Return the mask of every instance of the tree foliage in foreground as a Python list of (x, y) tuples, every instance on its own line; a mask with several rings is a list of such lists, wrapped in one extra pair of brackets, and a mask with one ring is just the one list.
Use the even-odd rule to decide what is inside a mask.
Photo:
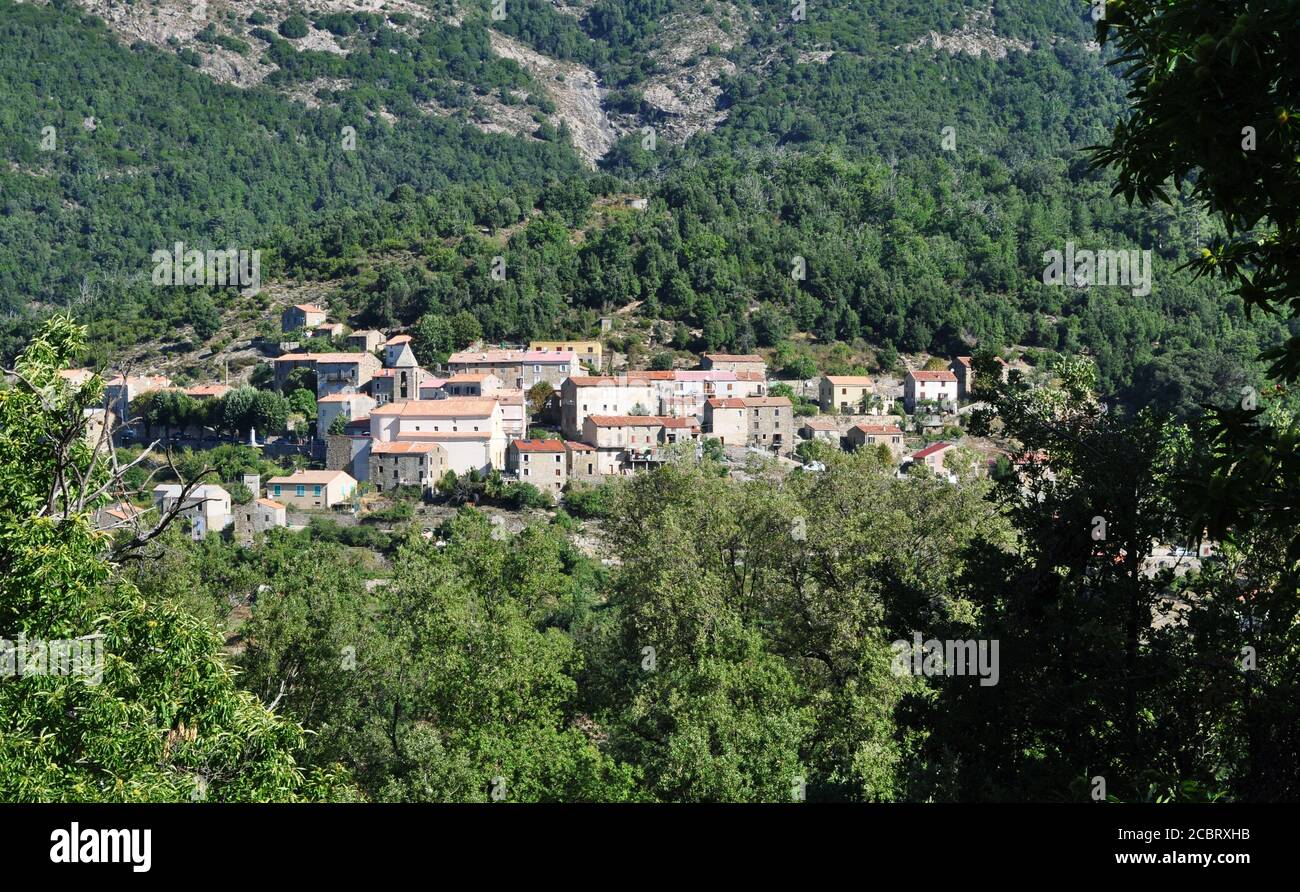
[(322, 770), (303, 764), (303, 728), (269, 712), (253, 695), (239, 688), (211, 628), (173, 603), (150, 604), (102, 558), (104, 534), (93, 530), (91, 511), (69, 511), (82, 491), (106, 483), (103, 460), (84, 439), (83, 408), (99, 400), (103, 383), (95, 378), (76, 391), (55, 374), (85, 347), (83, 330), (56, 316), (17, 360), (17, 384), (0, 392), (0, 567), (0, 635), (11, 641), (65, 640), (101, 636), (103, 656), (102, 678), (93, 684), (94, 675), (24, 675), (0, 680), (0, 801), (180, 801), (311, 800), (349, 795), (334, 769)]
[[(1269, 377), (1285, 385), (1300, 379), (1300, 134), (1296, 98), (1300, 93), (1300, 60), (1294, 47), (1295, 4), (1200, 0), (1172, 4), (1155, 0), (1128, 0), (1108, 5), (1109, 15), (1097, 25), (1100, 39), (1116, 44), (1122, 53), (1115, 61), (1132, 80), (1130, 113), (1116, 125), (1111, 142), (1095, 150), (1094, 162), (1117, 170), (1116, 193), (1147, 205), (1168, 199), (1169, 187), (1184, 187), (1222, 223), (1226, 235), (1213, 239), (1192, 264), (1198, 275), (1220, 277), (1232, 283), (1248, 309), (1285, 318), (1290, 338), (1264, 351)], [(1266, 412), (1258, 394), (1246, 388), (1233, 408), (1213, 411), (1200, 427), (1198, 439), (1207, 445), (1206, 462), (1179, 483), (1188, 490), (1188, 511), (1216, 537), (1235, 529), (1281, 536), (1291, 561), (1300, 560), (1300, 427), (1291, 413)]]

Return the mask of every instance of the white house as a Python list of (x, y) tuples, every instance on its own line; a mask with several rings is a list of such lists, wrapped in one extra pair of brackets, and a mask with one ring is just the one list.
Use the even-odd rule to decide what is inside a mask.
[(378, 407), (371, 414), (371, 443), (401, 441), (427, 441), (439, 443), (447, 453), (447, 468), (461, 474), (473, 469), (484, 471), (505, 466), (506, 437), (501, 406), (497, 400), (489, 398), (449, 398), (438, 400), (415, 400)]
[(645, 377), (633, 374), (626, 376), (579, 376), (567, 378), (561, 386), (561, 410), (562, 430), (566, 439), (577, 440), (582, 438), (585, 420), (590, 414), (612, 415), (650, 414), (658, 409), (659, 395), (653, 383)]
[[(204, 538), (210, 533), (220, 533), (232, 524), (231, 497), (224, 488), (211, 484), (202, 484), (186, 495), (177, 516), (189, 520), (191, 537), (197, 541)], [(160, 484), (153, 489), (153, 501), (160, 514), (165, 514), (173, 510), (181, 498), (183, 487), (178, 484)]]

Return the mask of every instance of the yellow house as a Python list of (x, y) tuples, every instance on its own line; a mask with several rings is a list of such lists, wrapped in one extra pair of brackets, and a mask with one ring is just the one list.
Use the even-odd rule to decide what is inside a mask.
[(529, 350), (536, 351), (570, 351), (578, 354), (579, 361), (585, 364), (594, 371), (600, 371), (603, 367), (603, 349), (600, 341), (594, 340), (585, 341), (530, 341)]
[(346, 472), (325, 470), (304, 471), (300, 470), (291, 475), (270, 478), (267, 482), (267, 495), (275, 501), (296, 508), (329, 508), (341, 503), (346, 503), (352, 498), (357, 481)]

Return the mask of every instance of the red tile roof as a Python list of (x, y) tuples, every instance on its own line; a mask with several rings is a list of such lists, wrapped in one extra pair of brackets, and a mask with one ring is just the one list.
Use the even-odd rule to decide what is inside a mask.
[(399, 455), (410, 454), (423, 454), (436, 451), (440, 447), (438, 443), (426, 440), (398, 440), (372, 443), (371, 453), (380, 455), (387, 454)]
[(556, 439), (517, 439), (512, 441), (512, 445), (517, 451), (524, 452), (549, 453), (561, 453), (566, 450), (563, 441)]
[(498, 404), (492, 399), (473, 397), (462, 397), (442, 400), (412, 400), (386, 404), (371, 411), (372, 416), (408, 416), (424, 418), (484, 417), (490, 417)]
[(954, 444), (943, 442), (931, 444), (931, 445), (915, 453), (910, 457), (913, 459), (923, 459), (931, 455), (936, 454), (954, 446)]
[(825, 431), (838, 430), (839, 425), (835, 420), (828, 418), (809, 417), (803, 420), (803, 426), (815, 431), (820, 430)]
[(186, 388), (184, 392), (191, 397), (221, 397), (232, 389), (230, 386), (223, 384), (204, 384)]

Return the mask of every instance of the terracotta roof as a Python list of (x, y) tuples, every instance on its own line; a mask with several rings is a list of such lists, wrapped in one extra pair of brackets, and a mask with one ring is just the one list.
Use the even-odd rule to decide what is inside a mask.
[(934, 381), (955, 382), (956, 378), (955, 374), (949, 370), (937, 371), (921, 371), (908, 372), (908, 375), (918, 381)]
[(574, 451), (596, 451), (595, 447), (588, 444), (577, 441), (564, 441), (564, 445), (567, 450)]
[(515, 439), (511, 444), (517, 451), (524, 452), (551, 453), (561, 453), (565, 451), (564, 443), (556, 439)]
[(658, 418), (661, 424), (666, 428), (698, 428), (699, 422), (693, 417), (658, 416)]
[(127, 502), (120, 502), (104, 508), (104, 512), (117, 519), (122, 520), (130, 520), (144, 513), (143, 510)]
[(257, 498), (257, 503), (276, 509), (286, 509), (285, 505), (279, 502), (265, 498)]
[(363, 398), (369, 398), (365, 393), (335, 393), (317, 398), (317, 403), (330, 402), (351, 402)]
[(912, 455), (911, 459), (922, 459), (945, 450), (954, 446), (952, 443), (940, 442), (930, 445)]
[(803, 420), (803, 426), (807, 427), (813, 430), (824, 430), (828, 431), (833, 430), (838, 431), (839, 425), (834, 419), (828, 418), (809, 417)]
[(307, 313), (326, 313), (326, 310), (313, 304), (298, 304), (293, 307)]
[(398, 403), (389, 403), (372, 411), (371, 416), (413, 416), (435, 418), (468, 417), (489, 417), (497, 406), (496, 400), (478, 397), (462, 397), (439, 400), (411, 400)]
[(420, 454), (432, 452), (441, 448), (436, 442), (425, 440), (401, 440), (397, 441), (387, 441), (372, 443), (371, 454)]
[(413, 338), (409, 335), (403, 335), (397, 335), (390, 338), (385, 342), (384, 346), (396, 345), (410, 342)]
[(842, 386), (872, 386), (874, 382), (869, 376), (833, 376), (827, 375), (825, 379), (833, 385)]
[(707, 405), (715, 409), (723, 408), (730, 409), (742, 409), (746, 407), (743, 399), (739, 398), (711, 398), (706, 401)]
[(743, 406), (747, 408), (769, 408), (792, 407), (792, 403), (790, 399), (785, 397), (749, 397), (740, 399)]
[(866, 435), (900, 435), (903, 433), (900, 428), (894, 425), (860, 423), (853, 427)]
[(221, 384), (204, 384), (187, 388), (183, 391), (188, 395), (192, 397), (221, 397), (232, 389), (229, 385)]

